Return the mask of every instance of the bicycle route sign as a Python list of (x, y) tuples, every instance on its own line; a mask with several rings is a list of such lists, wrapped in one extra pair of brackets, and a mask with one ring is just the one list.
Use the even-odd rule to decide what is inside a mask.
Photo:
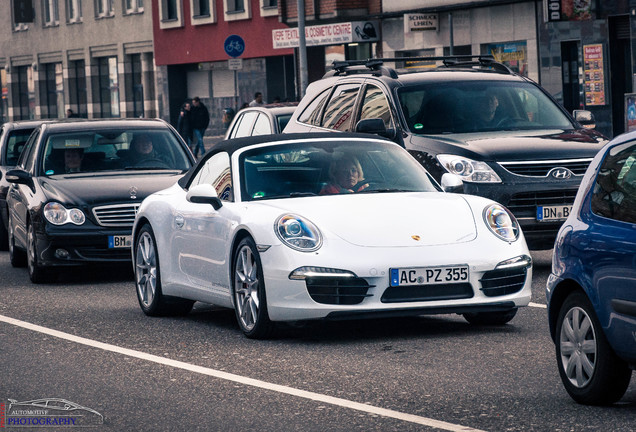
[(236, 35), (230, 35), (225, 39), (224, 44), (224, 49), (227, 55), (234, 58), (241, 56), (245, 49), (245, 42), (240, 36)]

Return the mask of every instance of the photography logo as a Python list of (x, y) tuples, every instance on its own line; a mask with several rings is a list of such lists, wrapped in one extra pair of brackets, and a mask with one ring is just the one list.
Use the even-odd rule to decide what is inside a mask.
[(64, 399), (54, 398), (39, 399), (19, 402), (13, 399), (8, 399), (8, 403), (4, 402), (0, 402), (0, 428), (37, 427), (94, 427), (103, 424), (103, 416), (95, 410)]

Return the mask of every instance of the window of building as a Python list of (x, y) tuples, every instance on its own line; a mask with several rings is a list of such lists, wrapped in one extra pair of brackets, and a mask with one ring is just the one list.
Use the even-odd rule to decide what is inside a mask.
[(260, 0), (260, 12), (261, 16), (278, 16), (278, 0)]
[(105, 17), (110, 17), (114, 15), (113, 0), (95, 0), (95, 7), (96, 17), (100, 18)]
[(226, 21), (231, 21), (247, 19), (251, 19), (250, 3), (249, 1), (241, 0), (224, 0), (224, 13)]
[(192, 25), (196, 25), (212, 23), (216, 22), (215, 2), (211, 0), (190, 0), (191, 13), (192, 13), (191, 21)]
[(59, 17), (58, 0), (44, 0), (42, 4), (43, 6), (43, 18), (44, 22), (43, 23), (44, 26), (55, 26), (59, 25)]
[(62, 63), (48, 63), (44, 65), (45, 75), (46, 105), (48, 113), (47, 118), (57, 118), (65, 116), (64, 103), (64, 86), (62, 68)]
[(16, 119), (20, 120), (33, 119), (35, 118), (35, 88), (34, 71), (32, 66), (20, 66), (16, 68), (15, 75), (17, 79), (12, 89), (14, 90), (14, 95), (17, 94)]
[(142, 77), (142, 69), (141, 54), (130, 55), (131, 73), (130, 75), (131, 79), (132, 90), (133, 112), (134, 117), (144, 117), (144, 91)]
[(21, 31), (29, 29), (27, 23), (31, 23), (34, 22), (34, 11), (33, 4), (32, 0), (12, 0), (13, 5), (12, 10), (13, 19), (14, 31)]
[(159, 0), (160, 6), (160, 27), (162, 29), (179, 27), (183, 26), (182, 19), (181, 1), (173, 0)]
[(69, 108), (73, 110), (80, 117), (87, 117), (87, 94), (86, 77), (85, 64), (84, 60), (77, 60), (75, 61), (70, 61), (68, 66)]
[(112, 117), (120, 117), (119, 98), (119, 83), (118, 76), (117, 57), (104, 57), (98, 59), (99, 81), (99, 92), (101, 113), (101, 117), (105, 118)]
[(81, 22), (82, 18), (81, 0), (66, 0), (66, 4), (67, 20), (68, 23), (72, 23)]
[(124, 2), (124, 10), (126, 14), (129, 14), (142, 13), (144, 10), (143, 0), (123, 0)]

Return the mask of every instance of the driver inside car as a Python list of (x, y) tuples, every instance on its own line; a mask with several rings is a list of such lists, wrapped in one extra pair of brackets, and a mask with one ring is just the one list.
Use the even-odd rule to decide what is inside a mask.
[(359, 192), (367, 188), (369, 185), (364, 179), (363, 171), (360, 163), (357, 158), (351, 155), (345, 155), (331, 162), (329, 173), (330, 182), (321, 189), (320, 193), (321, 195)]
[(162, 155), (158, 153), (155, 149), (152, 138), (149, 134), (142, 133), (135, 135), (131, 142), (129, 150), (127, 153), (127, 163), (133, 166), (142, 164), (148, 161), (155, 161), (162, 166), (167, 163)]

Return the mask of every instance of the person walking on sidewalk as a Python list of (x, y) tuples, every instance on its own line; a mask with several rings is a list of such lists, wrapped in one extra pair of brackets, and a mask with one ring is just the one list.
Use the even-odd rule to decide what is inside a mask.
[(186, 101), (183, 106), (180, 112), (177, 124), (177, 130), (182, 137), (190, 148), (192, 147), (192, 137), (191, 114), (191, 105), (190, 101)]
[(263, 96), (261, 92), (257, 92), (256, 91), (254, 100), (249, 103), (250, 108), (251, 107), (255, 107), (262, 106), (266, 104), (263, 100)]
[(199, 151), (201, 156), (205, 153), (205, 150), (203, 141), (203, 137), (210, 121), (209, 111), (201, 101), (199, 97), (193, 97), (190, 117), (193, 134), (193, 139), (192, 150), (195, 158), (199, 158)]

